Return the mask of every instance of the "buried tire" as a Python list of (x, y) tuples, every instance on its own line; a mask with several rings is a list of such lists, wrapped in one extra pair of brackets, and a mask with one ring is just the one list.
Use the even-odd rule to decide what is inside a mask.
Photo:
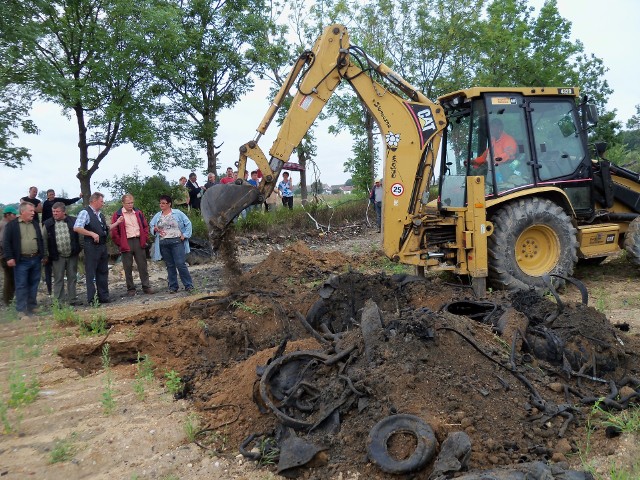
[(625, 234), (624, 245), (627, 255), (627, 259), (634, 265), (640, 267), (640, 217), (636, 217), (629, 225), (627, 232)]
[[(367, 453), (370, 460), (386, 473), (398, 474), (414, 472), (423, 468), (434, 456), (436, 445), (435, 435), (431, 427), (419, 417), (407, 414), (399, 414), (384, 418), (371, 429), (367, 444)], [(402, 459), (394, 459), (388, 450), (388, 441), (394, 434), (410, 434), (416, 439), (416, 448), (408, 458)]]
[[(549, 200), (535, 197), (520, 200), (506, 205), (496, 212), (492, 219), (494, 226), (494, 232), (488, 239), (489, 269), (489, 279), (492, 285), (499, 288), (508, 289), (546, 288), (542, 275), (553, 274), (564, 276), (571, 276), (577, 261), (577, 249), (578, 245), (576, 231), (569, 217), (560, 206)], [(554, 284), (558, 286), (562, 283), (554, 278)]]

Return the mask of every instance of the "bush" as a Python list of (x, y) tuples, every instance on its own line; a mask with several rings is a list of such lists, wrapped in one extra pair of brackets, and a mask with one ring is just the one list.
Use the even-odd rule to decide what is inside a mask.
[[(108, 189), (114, 197), (114, 202), (107, 206), (106, 210), (109, 214), (109, 218), (121, 205), (120, 199), (126, 192), (134, 196), (136, 208), (142, 210), (147, 219), (152, 218), (159, 209), (158, 203), (160, 195), (167, 194), (173, 198), (177, 197), (180, 186), (177, 182), (171, 183), (161, 174), (142, 178), (138, 170), (134, 169), (133, 173), (102, 182), (100, 186)], [(115, 206), (112, 210), (112, 205)]]
[(339, 200), (310, 202), (304, 206), (297, 204), (292, 211), (280, 206), (273, 212), (266, 213), (262, 210), (248, 212), (246, 218), (240, 218), (236, 224), (237, 231), (246, 233), (265, 232), (269, 233), (289, 229), (303, 229), (315, 228), (315, 222), (311, 219), (310, 214), (319, 224), (335, 226), (364, 219), (368, 200), (366, 196), (352, 195), (339, 195)]

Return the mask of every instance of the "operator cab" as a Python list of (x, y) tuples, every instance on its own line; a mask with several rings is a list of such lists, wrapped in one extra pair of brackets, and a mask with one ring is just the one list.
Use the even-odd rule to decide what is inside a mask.
[(447, 112), (448, 124), (443, 144), (444, 160), (441, 165), (440, 188), (440, 203), (443, 208), (465, 206), (466, 175), (484, 175), (487, 200), (536, 187), (554, 186), (563, 189), (570, 199), (578, 215), (589, 216), (593, 210), (590, 174), (591, 163), (588, 154), (584, 131), (576, 104), (577, 88), (549, 89), (515, 88), (509, 89), (475, 88), (452, 93), (439, 99)]

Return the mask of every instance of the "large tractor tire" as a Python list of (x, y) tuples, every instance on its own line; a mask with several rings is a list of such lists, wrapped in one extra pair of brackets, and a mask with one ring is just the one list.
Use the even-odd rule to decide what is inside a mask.
[[(488, 239), (489, 267), (489, 281), (492, 286), (508, 290), (525, 289), (532, 287), (544, 289), (545, 285), (541, 277), (545, 274), (555, 274), (565, 276), (572, 276), (574, 267), (577, 262), (577, 232), (569, 217), (560, 206), (549, 200), (535, 197), (520, 200), (507, 204), (495, 213), (492, 218), (494, 231)], [(562, 280), (552, 277), (555, 286), (564, 284)]]
[(628, 260), (634, 265), (640, 267), (640, 217), (636, 217), (629, 225), (627, 232), (625, 234), (624, 245), (627, 255)]

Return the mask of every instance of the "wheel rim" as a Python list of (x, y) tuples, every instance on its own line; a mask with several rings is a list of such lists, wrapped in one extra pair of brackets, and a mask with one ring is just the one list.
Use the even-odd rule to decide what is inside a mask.
[(532, 276), (540, 276), (551, 271), (558, 263), (560, 259), (560, 243), (557, 235), (553, 229), (545, 225), (535, 225), (526, 229), (518, 238), (516, 242), (516, 261), (521, 270), (526, 274)]

